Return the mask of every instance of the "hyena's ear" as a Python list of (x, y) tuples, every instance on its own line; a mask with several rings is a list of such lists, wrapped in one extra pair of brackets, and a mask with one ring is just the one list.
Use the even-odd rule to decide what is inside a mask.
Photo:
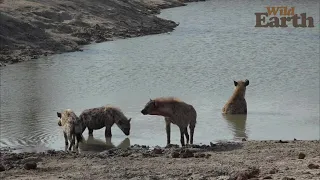
[(158, 102), (154, 101), (153, 103), (155, 108), (156, 107), (158, 106)]
[(61, 117), (61, 113), (57, 112), (57, 115), (60, 119)]
[(129, 123), (131, 120), (131, 118), (129, 118), (128, 121)]
[(234, 81), (234, 85), (237, 86), (238, 82)]
[(247, 78), (245, 81), (245, 86), (248, 86), (249, 84), (249, 80)]

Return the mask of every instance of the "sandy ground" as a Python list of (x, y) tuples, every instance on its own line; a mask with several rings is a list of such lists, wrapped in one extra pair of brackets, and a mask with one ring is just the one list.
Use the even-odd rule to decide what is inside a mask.
[[(231, 180), (258, 179), (275, 179), (290, 180), (294, 179), (298, 180), (303, 179), (320, 179), (320, 141), (254, 141), (232, 142), (220, 142), (216, 144), (204, 145), (185, 148), (173, 147), (149, 149), (147, 147), (135, 145), (125, 149), (115, 148), (99, 153), (85, 154), (51, 150), (43, 153), (30, 153), (14, 154), (2, 151), (1, 156), (2, 172), (0, 172), (1, 179), (42, 179), (119, 179), (199, 179), (203, 180), (208, 179), (227, 179)], [(37, 168), (26, 170), (32, 168), (37, 163)]]
[(159, 18), (155, 15), (160, 13), (160, 9), (187, 5), (183, 2), (199, 1), (197, 0), (107, 0), (45, 0), (0, 0), (0, 7), (0, 66), (4, 66), (8, 64), (34, 59), (52, 54), (75, 51), (81, 51), (81, 47), (88, 44), (109, 41), (120, 38), (127, 38), (168, 32), (173, 31), (178, 24), (170, 20)]

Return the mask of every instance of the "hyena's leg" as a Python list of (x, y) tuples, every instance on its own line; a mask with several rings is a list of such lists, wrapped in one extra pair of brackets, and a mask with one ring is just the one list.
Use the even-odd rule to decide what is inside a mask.
[(185, 134), (185, 128), (180, 128), (180, 141), (182, 146), (185, 146), (184, 136)]
[(88, 132), (89, 136), (93, 136), (93, 129), (89, 129), (88, 127)]
[(112, 136), (111, 130), (111, 126), (107, 125), (105, 131), (105, 138), (111, 138)]
[(70, 138), (69, 137), (70, 143), (68, 149), (70, 152), (71, 150), (71, 149), (73, 145), (74, 142), (73, 141), (74, 137), (73, 139), (72, 134)]
[(190, 123), (189, 127), (190, 131), (190, 144), (193, 144), (193, 140), (194, 134), (195, 125), (191, 125)]
[(83, 133), (87, 127), (84, 125), (82, 127), (82, 133), (80, 134), (84, 134)]
[(167, 145), (169, 145), (171, 140), (170, 141), (171, 127), (171, 123), (169, 119), (170, 118), (165, 118), (166, 125), (166, 129), (167, 141)]
[(68, 138), (66, 133), (64, 132), (63, 131), (65, 141), (65, 145), (68, 146)]
[(77, 137), (75, 136), (77, 135), (74, 135), (75, 143), (75, 149), (78, 149), (79, 145), (79, 142)]
[(183, 130), (185, 131), (186, 142), (188, 145), (189, 141), (189, 136), (188, 132), (187, 127)]

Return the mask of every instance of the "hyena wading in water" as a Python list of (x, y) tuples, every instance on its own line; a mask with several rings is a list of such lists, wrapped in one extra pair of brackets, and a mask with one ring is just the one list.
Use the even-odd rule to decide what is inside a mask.
[(68, 146), (68, 140), (70, 141), (70, 145), (68, 149), (69, 151), (75, 144), (75, 148), (78, 149), (78, 145), (82, 140), (82, 124), (76, 114), (70, 109), (67, 109), (62, 112), (63, 113), (57, 112), (57, 116), (59, 117), (58, 125), (62, 127), (65, 140), (65, 145)]
[(224, 106), (222, 110), (222, 113), (225, 114), (247, 114), (247, 105), (245, 97), (246, 89), (246, 88), (249, 84), (249, 80), (246, 79), (245, 81), (234, 81), (234, 82), (235, 89), (232, 95)]
[(164, 116), (166, 124), (167, 144), (170, 145), (171, 123), (177, 125), (180, 130), (180, 142), (182, 146), (185, 146), (184, 136), (186, 137), (187, 145), (189, 142), (189, 136), (187, 128), (189, 124), (190, 134), (190, 144), (193, 144), (194, 129), (195, 129), (197, 115), (196, 111), (193, 106), (173, 97), (164, 97), (160, 98), (157, 98), (153, 100), (152, 99), (146, 104), (144, 108), (141, 112), (144, 115), (153, 115)]
[(119, 108), (110, 106), (102, 106), (102, 107), (87, 109), (83, 111), (79, 117), (83, 125), (82, 133), (84, 132), (86, 128), (88, 128), (89, 136), (93, 136), (93, 130), (97, 130), (102, 128), (105, 127), (105, 137), (108, 138), (112, 137), (111, 128), (115, 122), (120, 129), (121, 129), (124, 134), (128, 136), (130, 133), (130, 129), (131, 125), (130, 124), (131, 118), (128, 119)]

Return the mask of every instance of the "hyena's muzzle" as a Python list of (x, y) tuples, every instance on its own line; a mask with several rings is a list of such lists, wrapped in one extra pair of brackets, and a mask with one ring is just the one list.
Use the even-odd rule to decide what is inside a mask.
[(144, 110), (141, 110), (141, 113), (144, 115), (148, 114), (147, 110), (146, 109), (142, 109)]

